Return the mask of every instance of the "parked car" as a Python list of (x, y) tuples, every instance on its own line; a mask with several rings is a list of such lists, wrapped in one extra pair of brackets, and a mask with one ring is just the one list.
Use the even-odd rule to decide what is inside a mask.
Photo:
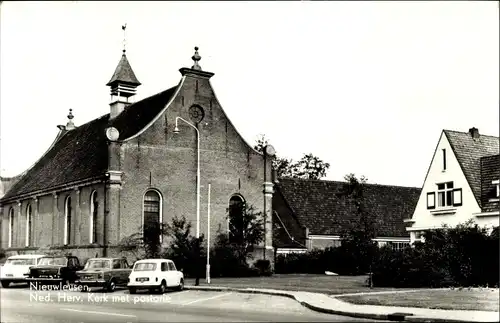
[(75, 256), (46, 256), (41, 258), (37, 266), (31, 267), (29, 275), (28, 281), (33, 282), (37, 282), (40, 284), (57, 284), (61, 283), (65, 285), (73, 282), (77, 279), (76, 272), (83, 268), (80, 264), (79, 259)]
[(173, 261), (166, 259), (144, 259), (135, 262), (133, 269), (129, 277), (127, 284), (130, 294), (134, 294), (139, 289), (147, 289), (151, 292), (158, 291), (163, 294), (167, 289), (172, 288), (181, 291), (184, 287), (184, 277), (183, 272), (177, 270)]
[(31, 267), (37, 265), (40, 260), (45, 255), (17, 255), (9, 257), (5, 263), (0, 270), (0, 279), (2, 287), (7, 288), (9, 287), (11, 283), (27, 282), (27, 278), (28, 278)]
[[(125, 258), (90, 258), (87, 262), (84, 268), (76, 273), (78, 279), (74, 282), (78, 285), (90, 287), (100, 287), (112, 292), (116, 289), (117, 286), (127, 286), (129, 276), (132, 270)], [(87, 290), (87, 288), (83, 288), (82, 290)]]

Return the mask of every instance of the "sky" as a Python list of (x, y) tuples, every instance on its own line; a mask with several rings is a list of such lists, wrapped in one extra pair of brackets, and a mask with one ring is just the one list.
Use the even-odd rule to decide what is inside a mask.
[(56, 138), (58, 124), (66, 124), (69, 109), (73, 108), (74, 122), (78, 126), (109, 112), (109, 88), (105, 86), (111, 77), (121, 56), (124, 35), (121, 26), (126, 23), (126, 45), (129, 62), (142, 85), (138, 89), (136, 101), (177, 85), (181, 77), (179, 68), (192, 66), (193, 47), (198, 46), (203, 70), (215, 73), (211, 81), (223, 109), (245, 140), (253, 144), (260, 134), (265, 134), (280, 156), (298, 160), (306, 153), (312, 153), (331, 165), (326, 180), (342, 180), (347, 173), (366, 176), (369, 183), (421, 187), (442, 129), (465, 131), (476, 126), (481, 134), (499, 135), (499, 11), (497, 2), (335, 2), (318, 1), (270, 2), (17, 2), (3, 1), (0, 6), (0, 176), (12, 176), (22, 172), (38, 160)]

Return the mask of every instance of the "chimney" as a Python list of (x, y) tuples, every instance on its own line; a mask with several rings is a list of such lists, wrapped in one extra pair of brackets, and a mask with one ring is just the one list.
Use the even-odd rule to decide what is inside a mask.
[(469, 134), (470, 134), (472, 138), (477, 139), (481, 136), (480, 135), (478, 129), (474, 127), (473, 127), (469, 129)]

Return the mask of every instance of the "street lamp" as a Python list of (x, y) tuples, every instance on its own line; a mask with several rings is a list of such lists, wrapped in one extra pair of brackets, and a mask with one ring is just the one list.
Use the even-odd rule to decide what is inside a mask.
[(176, 117), (175, 122), (174, 134), (178, 134), (180, 132), (178, 126), (178, 120), (181, 120), (196, 130), (197, 138), (197, 180), (196, 187), (197, 191), (196, 196), (197, 194), (196, 214), (197, 218), (196, 223), (196, 238), (200, 239), (199, 238), (200, 234), (200, 144), (199, 146), (200, 138), (199, 131), (196, 126), (195, 126), (181, 117)]

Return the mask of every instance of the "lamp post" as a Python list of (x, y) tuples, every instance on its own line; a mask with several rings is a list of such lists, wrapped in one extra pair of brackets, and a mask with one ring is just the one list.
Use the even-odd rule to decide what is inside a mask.
[(195, 267), (196, 276), (196, 280), (195, 285), (198, 286), (199, 284), (199, 279), (200, 263), (201, 263), (199, 246), (200, 228), (200, 144), (199, 146), (200, 138), (199, 131), (196, 126), (195, 126), (181, 117), (176, 117), (175, 124), (174, 133), (177, 134), (179, 133), (178, 124), (178, 120), (182, 121), (196, 130), (197, 138), (197, 172), (196, 191), (197, 189), (196, 195), (197, 199), (196, 208), (196, 218), (197, 216), (196, 225), (196, 234), (197, 242), (196, 240), (197, 245), (196, 249), (197, 251)]
[(184, 122), (196, 130), (197, 138), (197, 177), (196, 190), (197, 190), (196, 194), (197, 198), (196, 209), (196, 238), (199, 238), (200, 234), (200, 147), (199, 142), (200, 144), (200, 138), (199, 131), (196, 126), (195, 126), (181, 117), (176, 117), (175, 122), (174, 134), (178, 134), (180, 132), (178, 128), (178, 120), (180, 120)]

